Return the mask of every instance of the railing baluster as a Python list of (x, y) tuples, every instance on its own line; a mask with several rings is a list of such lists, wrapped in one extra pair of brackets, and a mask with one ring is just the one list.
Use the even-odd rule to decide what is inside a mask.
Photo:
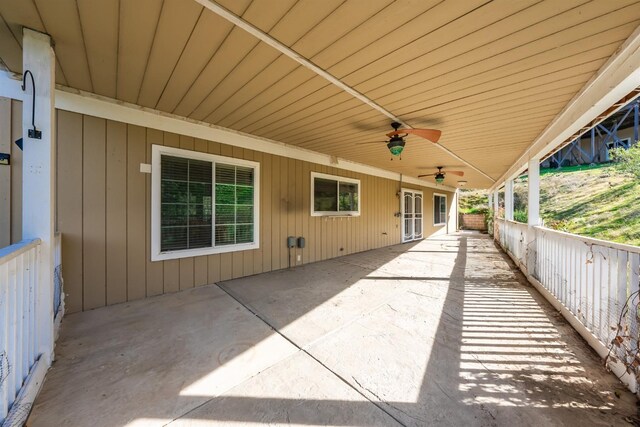
[[(630, 287), (630, 295), (639, 291), (640, 287), (639, 283), (640, 271), (640, 254), (634, 253), (630, 254), (629, 265), (629, 271), (630, 279), (629, 283)], [(629, 311), (631, 320), (630, 324), (632, 337), (631, 340), (631, 346), (634, 353), (638, 348), (638, 341), (637, 337), (638, 333), (638, 324), (637, 309), (630, 309)], [(635, 307), (638, 301), (639, 296), (637, 296), (628, 302), (632, 305), (630, 306)]]
[(6, 351), (8, 344), (8, 330), (6, 325), (8, 325), (8, 294), (9, 272), (8, 264), (0, 265), (0, 324), (5, 325), (4, 327), (0, 328), (0, 344), (2, 347), (2, 352), (0, 352), (0, 419), (4, 419), (8, 411), (9, 397), (8, 388), (6, 382), (7, 376)]
[(618, 250), (611, 248), (609, 251), (609, 258), (608, 267), (609, 271), (608, 286), (608, 302), (607, 331), (605, 343), (609, 343), (614, 337), (615, 328), (617, 324), (617, 296), (618, 274)]
[(0, 250), (0, 354), (2, 354), (0, 369), (0, 424), (4, 421), (15, 399), (19, 393), (38, 355), (36, 328), (35, 296), (37, 283), (37, 274), (40, 246), (40, 239), (25, 241)]
[(592, 287), (593, 285), (592, 315), (593, 327), (592, 331), (597, 335), (600, 335), (601, 323), (601, 301), (604, 296), (602, 294), (601, 280), (602, 274), (602, 254), (598, 247), (594, 248), (592, 247), (593, 258), (592, 262), (593, 274)]
[(16, 319), (15, 337), (16, 335), (15, 348), (15, 354), (14, 358), (16, 385), (15, 383), (16, 393), (19, 391), (22, 384), (23, 372), (23, 365), (22, 342), (24, 338), (22, 334), (23, 326), (23, 320), (22, 322), (24, 308), (23, 301), (24, 263), (24, 253), (15, 259), (16, 263), (16, 274), (15, 303), (16, 311), (15, 315)]
[[(30, 306), (29, 310), (30, 318), (30, 326), (29, 324), (30, 331), (35, 331), (36, 319), (35, 302), (36, 294), (36, 288), (39, 258), (37, 249), (36, 251), (29, 251), (30, 263), (31, 267), (29, 273), (28, 285), (30, 296)], [(35, 332), (29, 336), (29, 354), (31, 355), (30, 364), (35, 363), (36, 351), (36, 345), (37, 335)]]

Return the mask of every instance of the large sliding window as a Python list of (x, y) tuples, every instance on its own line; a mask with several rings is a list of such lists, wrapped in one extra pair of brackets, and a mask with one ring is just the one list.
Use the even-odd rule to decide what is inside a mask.
[(311, 174), (311, 216), (336, 215), (355, 216), (360, 214), (360, 181), (356, 179), (342, 177), (313, 172)]
[(179, 149), (154, 145), (152, 171), (152, 260), (171, 259), (258, 248), (258, 191), (259, 163)]
[(447, 209), (447, 202), (446, 195), (440, 194), (434, 194), (433, 198), (434, 202), (433, 204), (434, 210), (434, 226), (441, 225), (446, 225)]

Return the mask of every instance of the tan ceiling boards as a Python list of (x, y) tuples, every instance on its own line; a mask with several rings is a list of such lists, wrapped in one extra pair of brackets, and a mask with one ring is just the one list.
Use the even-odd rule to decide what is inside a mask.
[[(495, 179), (508, 169), (518, 157), (640, 24), (640, 6), (636, 0), (596, 1), (475, 0), (455, 1), (419, 0), (255, 0), (224, 0), (216, 2), (414, 127), (434, 127), (442, 130), (441, 144)], [(192, 0), (1, 0), (0, 5), (0, 60), (12, 71), (21, 73), (21, 26), (49, 33), (55, 41), (58, 84), (199, 120), (413, 176), (444, 166), (464, 170), (470, 187), (489, 187), (493, 182), (429, 142), (410, 136), (401, 160), (392, 158), (384, 143), (360, 145), (356, 143), (383, 140), (390, 127), (390, 119), (312, 71)], [(456, 186), (456, 177), (444, 182)]]

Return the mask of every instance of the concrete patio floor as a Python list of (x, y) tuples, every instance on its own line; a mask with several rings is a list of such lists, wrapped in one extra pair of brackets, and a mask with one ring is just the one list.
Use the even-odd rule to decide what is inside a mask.
[(28, 426), (206, 426), (270, 424), (360, 426), (480, 425), (484, 426), (555, 425), (628, 425), (636, 419), (636, 398), (603, 368), (600, 360), (555, 310), (532, 288), (486, 235), (459, 233), (342, 257), (337, 259), (226, 282), (220, 284), (67, 316), (56, 348), (57, 357), (29, 419)]

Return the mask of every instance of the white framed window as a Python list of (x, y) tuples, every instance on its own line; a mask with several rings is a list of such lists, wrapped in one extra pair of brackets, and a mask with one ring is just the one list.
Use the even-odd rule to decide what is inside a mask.
[(152, 165), (151, 260), (155, 261), (253, 249), (259, 248), (259, 163), (245, 160), (163, 146), (152, 145)]
[(447, 221), (447, 196), (443, 194), (434, 193), (433, 200), (434, 226), (445, 225)]
[(360, 180), (356, 179), (342, 177), (315, 172), (311, 172), (311, 216), (356, 216), (360, 215)]

